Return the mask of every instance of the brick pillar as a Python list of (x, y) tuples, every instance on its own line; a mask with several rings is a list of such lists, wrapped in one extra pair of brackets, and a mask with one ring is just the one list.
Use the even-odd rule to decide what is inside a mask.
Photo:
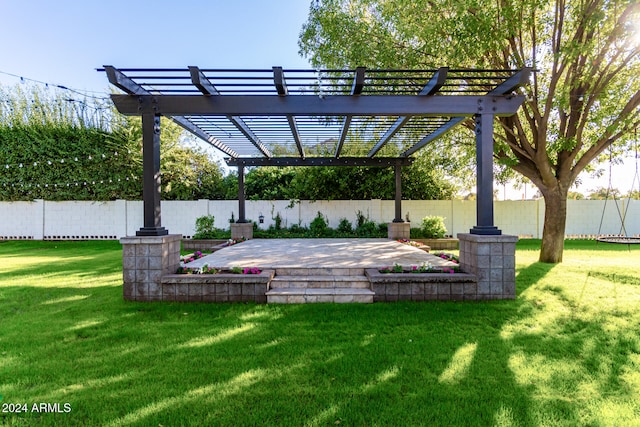
[(249, 240), (253, 238), (253, 222), (247, 222), (245, 223), (233, 223), (230, 225), (231, 231), (231, 238), (235, 240), (243, 238), (244, 239)]
[(410, 239), (410, 222), (389, 222), (388, 225), (388, 238), (393, 240), (404, 239)]
[(515, 250), (518, 237), (507, 235), (482, 235), (463, 233), (458, 233), (461, 269), (465, 272), (476, 275), (477, 279), (477, 299), (481, 300), (492, 299), (515, 299), (516, 295), (515, 286)]
[(180, 258), (180, 245), (182, 236), (178, 234), (159, 236), (149, 236), (121, 237), (120, 242), (123, 246), (123, 296), (125, 300), (146, 301), (158, 301), (163, 299), (161, 282), (163, 275), (175, 273), (179, 266)]

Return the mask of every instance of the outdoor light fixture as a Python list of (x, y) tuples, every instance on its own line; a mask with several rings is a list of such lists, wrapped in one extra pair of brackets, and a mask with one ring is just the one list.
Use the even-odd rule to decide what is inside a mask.
[(259, 222), (260, 224), (264, 223), (264, 215), (261, 213), (259, 216)]

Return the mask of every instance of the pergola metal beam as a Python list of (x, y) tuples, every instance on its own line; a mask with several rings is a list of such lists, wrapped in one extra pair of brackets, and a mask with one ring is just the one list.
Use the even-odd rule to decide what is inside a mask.
[(192, 83), (197, 87), (199, 91), (205, 95), (221, 95), (215, 87), (198, 67), (194, 66), (188, 66), (191, 78)]
[[(364, 87), (365, 79), (365, 75), (366, 67), (357, 67), (356, 70), (355, 75), (350, 94), (352, 96), (359, 96), (362, 92)], [(353, 115), (346, 115), (344, 118), (337, 145), (335, 153), (335, 157), (337, 158), (340, 156), (343, 146), (345, 140), (352, 120)]]
[(453, 117), (470, 116), (483, 113), (487, 108), (496, 116), (509, 116), (514, 114), (524, 101), (525, 97), (521, 95), (506, 96), (476, 96), (472, 95), (421, 97), (406, 95), (386, 96), (382, 95), (354, 96), (326, 96), (322, 99), (314, 96), (292, 95), (284, 97), (276, 96), (225, 96), (215, 97), (180, 95), (121, 95), (113, 94), (111, 98), (119, 112), (126, 115), (137, 115), (156, 112), (163, 115), (220, 116), (237, 115), (264, 116), (285, 116), (289, 115), (310, 116), (402, 116), (409, 115), (439, 117), (444, 116)]
[[(160, 115), (156, 112), (142, 114), (143, 164), (143, 227), (135, 233), (139, 236), (160, 236), (167, 235), (168, 231), (161, 225), (161, 185), (160, 162)], [(109, 80), (113, 85), (130, 94), (148, 94), (149, 92), (112, 66), (106, 66), (105, 70)]]
[(488, 95), (504, 95), (508, 94), (512, 92), (518, 88), (523, 86), (529, 83), (531, 75), (533, 71), (533, 67), (524, 67), (502, 83), (489, 92), (488, 91)]
[(410, 148), (399, 155), (402, 157), (409, 156), (422, 148), (434, 140), (440, 137), (460, 123), (467, 118), (465, 117), (456, 117), (451, 119), (437, 129), (426, 136), (419, 141)]
[(494, 224), (493, 189), (493, 127), (494, 115), (489, 113), (475, 115), (475, 122), (476, 144), (476, 162), (477, 166), (476, 181), (476, 224), (470, 231), (471, 234), (482, 235), (500, 235), (502, 232)]
[[(170, 119), (191, 133), (207, 142), (227, 155), (238, 158), (239, 154), (216, 138), (208, 134), (202, 130), (183, 116), (169, 116)], [(151, 95), (148, 91), (136, 83), (118, 70), (111, 66), (105, 66), (105, 70), (109, 79), (110, 83), (124, 91), (131, 94), (144, 95)], [(196, 67), (189, 67), (193, 81), (196, 75), (194, 84), (205, 86), (208, 81), (205, 77), (203, 82), (199, 78), (204, 76)], [(215, 91), (215, 88), (211, 85), (212, 90)]]
[[(254, 133), (249, 126), (245, 123), (241, 117), (232, 115), (226, 115), (227, 119), (266, 157), (273, 157), (273, 155), (270, 151), (260, 140)], [(219, 96), (220, 93), (199, 68), (195, 66), (188, 66), (192, 82), (205, 96)]]
[(277, 67), (273, 66), (274, 82), (277, 92), (279, 96), (288, 96), (288, 91), (284, 77), (284, 73), (282, 67)]
[(236, 166), (240, 165), (249, 166), (355, 166), (386, 167), (399, 165), (402, 166), (408, 166), (415, 162), (413, 158), (406, 157), (401, 159), (393, 158), (340, 157), (342, 158), (328, 157), (309, 157), (305, 158), (293, 157), (276, 157), (271, 159), (259, 158), (234, 158), (226, 159), (226, 163), (230, 166)]
[[(288, 90), (286, 84), (282, 67), (273, 67), (274, 80), (274, 84), (277, 92), (279, 96), (288, 96)], [(301, 158), (305, 157), (304, 149), (301, 141), (300, 136), (295, 118), (293, 115), (287, 115), (287, 120), (297, 148)]]
[[(372, 158), (413, 116), (401, 116), (396, 121), (387, 131), (370, 151), (367, 156)], [(446, 81), (448, 71), (448, 67), (443, 67), (438, 70), (424, 87), (419, 94), (419, 96), (428, 96), (437, 93)]]
[[(519, 71), (489, 92), (488, 95), (505, 95), (528, 83), (533, 70), (531, 67), (525, 67)], [(422, 148), (430, 142), (440, 137), (460, 123), (466, 118), (462, 117), (456, 117), (451, 119), (446, 123), (431, 133), (407, 150), (400, 154), (400, 157), (409, 156)]]
[(194, 124), (189, 120), (181, 116), (172, 116), (171, 119), (176, 123), (192, 134), (208, 143), (217, 149), (230, 156), (235, 158), (239, 157), (239, 154), (221, 141), (213, 136), (210, 135), (199, 127)]
[(120, 89), (129, 94), (142, 95), (147, 95), (151, 93), (125, 75), (114, 67), (112, 66), (104, 66), (105, 71), (107, 75), (109, 82)]

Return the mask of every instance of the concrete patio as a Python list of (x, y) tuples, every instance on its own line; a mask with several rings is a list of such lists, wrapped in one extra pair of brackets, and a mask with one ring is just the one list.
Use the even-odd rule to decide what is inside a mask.
[(234, 266), (245, 267), (259, 267), (265, 269), (360, 269), (390, 266), (396, 263), (406, 267), (413, 265), (421, 266), (425, 262), (437, 267), (451, 264), (422, 250), (388, 239), (338, 239), (326, 238), (324, 239), (253, 239), (221, 250), (190, 263), (189, 267), (200, 267), (206, 264), (213, 267), (229, 268)]

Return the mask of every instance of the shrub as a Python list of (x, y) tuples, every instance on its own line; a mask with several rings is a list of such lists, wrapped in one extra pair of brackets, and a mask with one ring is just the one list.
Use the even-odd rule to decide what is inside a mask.
[(348, 219), (344, 218), (341, 218), (338, 226), (337, 231), (342, 234), (349, 234), (353, 233), (353, 228), (351, 223)]
[(444, 217), (436, 216), (427, 216), (422, 219), (422, 225), (421, 229), (423, 234), (425, 238), (443, 238), (447, 232), (444, 222)]
[(410, 236), (412, 239), (417, 238), (426, 238), (421, 228), (413, 227), (410, 230)]
[(274, 220), (275, 224), (274, 226), (275, 230), (279, 230), (278, 231), (282, 229), (282, 218), (279, 212), (278, 212), (275, 217)]
[(376, 223), (367, 219), (362, 225), (357, 227), (355, 231), (356, 236), (361, 237), (377, 237), (377, 231), (378, 227)]
[(363, 226), (368, 219), (367, 216), (366, 218), (362, 212), (363, 211), (358, 210), (356, 213), (356, 229), (357, 229)]
[(289, 231), (292, 233), (297, 234), (303, 234), (307, 232), (308, 230), (304, 227), (298, 224), (293, 224), (289, 227)]
[(310, 224), (309, 230), (314, 237), (326, 237), (330, 235), (332, 230), (329, 229), (327, 221), (323, 215), (319, 210), (316, 216)]
[(195, 239), (203, 239), (212, 238), (212, 235), (215, 234), (215, 229), (214, 225), (215, 221), (215, 217), (212, 215), (206, 215), (197, 218), (195, 224), (195, 233), (193, 237)]

